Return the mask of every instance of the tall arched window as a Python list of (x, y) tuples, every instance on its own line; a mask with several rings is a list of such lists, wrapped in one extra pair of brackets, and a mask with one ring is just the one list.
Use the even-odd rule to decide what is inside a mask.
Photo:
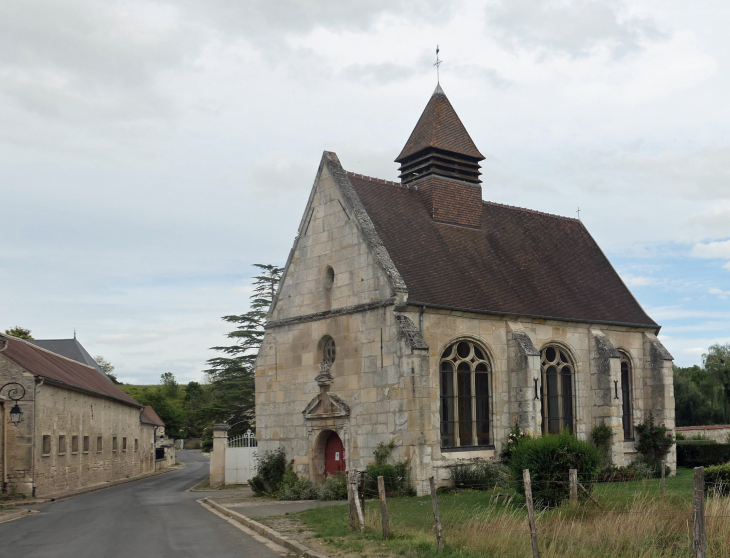
[(574, 428), (573, 395), (573, 376), (574, 366), (566, 350), (557, 346), (551, 345), (542, 349), (541, 354), (542, 388), (542, 427), (543, 433), (557, 433), (566, 428), (572, 433)]
[(440, 363), (441, 415), (441, 446), (445, 448), (453, 447), (490, 446), (489, 404), (490, 368), (485, 351), (473, 342), (464, 340), (451, 345), (443, 352)]
[(630, 361), (626, 355), (621, 353), (621, 380), (622, 402), (623, 413), (622, 418), (624, 437), (627, 441), (633, 439), (633, 415), (631, 390), (632, 382), (631, 366)]

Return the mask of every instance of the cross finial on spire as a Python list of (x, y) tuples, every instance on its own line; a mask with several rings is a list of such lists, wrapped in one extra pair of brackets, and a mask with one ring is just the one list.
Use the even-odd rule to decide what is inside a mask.
[(580, 214), (581, 210), (579, 206), (577, 210), (578, 218), (580, 221)]
[(434, 65), (437, 69), (437, 84), (441, 83), (440, 82), (439, 67), (442, 62), (443, 61), (439, 59), (439, 48), (437, 44), (436, 53), (436, 61)]
[(74, 327), (74, 339), (76, 339), (76, 331)]

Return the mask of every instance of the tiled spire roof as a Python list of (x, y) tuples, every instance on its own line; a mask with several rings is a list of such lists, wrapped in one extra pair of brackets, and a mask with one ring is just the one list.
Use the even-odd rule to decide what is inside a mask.
[(427, 148), (434, 148), (474, 158), (480, 161), (484, 158), (475, 145), (445, 94), (438, 84), (432, 96), (402, 151), (395, 161), (400, 162), (404, 159)]

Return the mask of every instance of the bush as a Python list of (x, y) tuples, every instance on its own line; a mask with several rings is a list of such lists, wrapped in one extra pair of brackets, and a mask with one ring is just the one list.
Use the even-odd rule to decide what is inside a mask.
[(394, 465), (387, 464), (383, 465), (369, 465), (366, 470), (365, 493), (370, 496), (378, 496), (378, 491), (377, 476), (383, 476), (386, 494), (391, 495), (412, 495), (414, 491), (411, 486), (410, 479), (410, 470), (406, 461), (399, 462)]
[(569, 469), (577, 469), (579, 478), (593, 479), (601, 463), (601, 457), (597, 448), (589, 443), (581, 441), (566, 431), (560, 434), (522, 440), (512, 454), (509, 465), (514, 488), (524, 495), (523, 470), (529, 469), (531, 473), (533, 497), (536, 503), (542, 506), (555, 506), (569, 497)]
[(336, 473), (328, 476), (323, 484), (320, 488), (319, 495), (319, 499), (328, 501), (333, 500), (347, 500), (347, 478), (345, 473)]
[(287, 470), (286, 456), (283, 448), (277, 450), (266, 452), (260, 460), (257, 469), (257, 475), (249, 481), (251, 488), (257, 495), (268, 494), (276, 494)]
[(645, 460), (657, 463), (665, 457), (675, 442), (671, 430), (663, 424), (658, 426), (654, 422), (653, 413), (650, 412), (647, 421), (641, 424), (635, 425), (635, 431), (639, 436), (639, 440), (636, 444), (637, 451), (643, 456)]
[(509, 469), (503, 464), (491, 461), (482, 460), (478, 458), (467, 460), (463, 460), (458, 464), (450, 466), (453, 483), (453, 489), (458, 490), (464, 489), (481, 490), (490, 490), (498, 486), (507, 486), (509, 479)]
[(677, 463), (679, 466), (692, 468), (700, 466), (707, 467), (726, 463), (730, 461), (730, 444), (712, 444), (697, 442), (699, 443), (684, 443), (677, 445)]
[(705, 470), (705, 491), (711, 494), (726, 496), (730, 495), (730, 463), (725, 463), (725, 464), (707, 467)]
[(504, 464), (508, 465), (511, 458), (512, 454), (519, 444), (524, 440), (530, 438), (530, 437), (521, 430), (517, 421), (516, 421), (511, 430), (507, 441), (504, 445), (500, 454), (500, 458)]
[(282, 482), (277, 495), (277, 500), (319, 500), (320, 494), (318, 490), (308, 478), (298, 477), (294, 472), (294, 476), (288, 478)]
[(608, 460), (610, 442), (613, 435), (612, 429), (604, 424), (602, 424), (593, 428), (591, 432), (591, 439), (593, 444), (599, 449), (602, 458), (604, 462)]

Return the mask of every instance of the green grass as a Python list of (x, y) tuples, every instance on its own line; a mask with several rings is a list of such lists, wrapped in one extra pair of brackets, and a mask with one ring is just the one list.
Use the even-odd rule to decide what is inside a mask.
[[(453, 557), (473, 558), (479, 556), (514, 557), (531, 555), (524, 499), (510, 490), (498, 489), (493, 491), (440, 494), (438, 498), (446, 545), (444, 552), (436, 552), (431, 497), (391, 498), (388, 502), (392, 538), (388, 542), (381, 539), (379, 502), (366, 502), (366, 529), (364, 533), (350, 531), (347, 505), (316, 508), (294, 515), (330, 549), (364, 556)], [(541, 556), (568, 558), (649, 558), (691, 556), (688, 524), (691, 528), (692, 470), (680, 469), (677, 475), (666, 479), (667, 497), (661, 498), (660, 479), (620, 483), (602, 483), (595, 486), (593, 493), (601, 505), (600, 509), (588, 501), (575, 505), (566, 503), (558, 509), (538, 511), (537, 525)], [(730, 541), (730, 530), (717, 520), (712, 530), (708, 524), (708, 557), (727, 555), (723, 549)], [(498, 498), (498, 493), (509, 497)]]

